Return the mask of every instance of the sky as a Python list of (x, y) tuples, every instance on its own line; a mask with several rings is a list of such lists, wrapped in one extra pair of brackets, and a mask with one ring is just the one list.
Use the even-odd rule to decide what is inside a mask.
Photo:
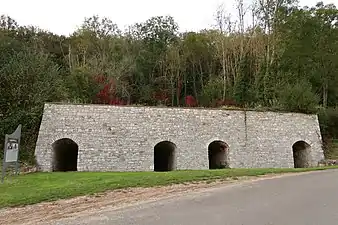
[[(21, 25), (34, 25), (57, 34), (67, 35), (75, 31), (85, 18), (95, 15), (102, 17), (108, 17), (122, 29), (137, 22), (142, 22), (154, 16), (164, 16), (168, 15), (173, 16), (175, 20), (179, 25), (181, 31), (197, 31), (201, 29), (208, 28), (215, 24), (215, 13), (219, 5), (223, 4), (227, 12), (232, 14), (235, 18), (236, 15), (235, 0), (140, 0), (53, 0), (0, 0), (0, 14), (8, 15), (14, 19)], [(300, 4), (310, 6), (314, 5), (320, 0), (300, 0)], [(338, 0), (323, 0), (324, 4), (333, 3), (338, 6)], [(248, 6), (252, 0), (244, 0), (244, 4)]]

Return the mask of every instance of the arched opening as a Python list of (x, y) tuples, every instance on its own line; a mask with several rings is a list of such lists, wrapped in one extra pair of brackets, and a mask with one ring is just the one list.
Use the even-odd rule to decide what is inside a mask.
[(292, 147), (293, 151), (294, 164), (294, 168), (305, 168), (310, 167), (310, 160), (311, 146), (307, 143), (303, 141), (299, 141), (295, 143), (294, 143)]
[(208, 149), (209, 169), (220, 169), (229, 168), (228, 157), (229, 147), (225, 142), (221, 141), (213, 141), (213, 142), (209, 144)]
[(53, 172), (62, 172), (73, 171), (77, 171), (78, 146), (73, 140), (67, 138), (63, 138), (56, 141), (52, 144), (53, 150), (53, 160), (52, 164), (53, 168)]
[(159, 172), (170, 171), (174, 170), (175, 166), (175, 155), (176, 145), (173, 143), (169, 141), (164, 141), (155, 145), (154, 150), (154, 171)]

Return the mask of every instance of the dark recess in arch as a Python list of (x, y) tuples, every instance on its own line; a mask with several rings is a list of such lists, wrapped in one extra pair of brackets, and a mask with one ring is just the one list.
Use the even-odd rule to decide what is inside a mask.
[(175, 155), (176, 145), (173, 143), (169, 141), (163, 141), (155, 145), (154, 150), (154, 171), (157, 172), (161, 172), (170, 171), (174, 170), (175, 166)]
[(209, 165), (209, 169), (220, 169), (229, 168), (228, 157), (229, 147), (225, 142), (221, 141), (214, 141), (210, 143), (208, 147), (208, 155)]
[(304, 141), (297, 141), (297, 142), (293, 144), (292, 148), (293, 150), (294, 168), (305, 168), (310, 167), (310, 162), (311, 146), (307, 143)]
[(73, 171), (77, 171), (78, 146), (77, 143), (72, 140), (68, 138), (64, 138), (56, 141), (52, 144), (53, 150), (53, 172), (62, 172)]

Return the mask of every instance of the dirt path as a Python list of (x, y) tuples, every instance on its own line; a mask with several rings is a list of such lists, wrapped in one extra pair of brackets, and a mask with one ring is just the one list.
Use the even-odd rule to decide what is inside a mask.
[[(228, 180), (216, 181), (211, 183), (203, 182), (184, 184), (177, 184), (169, 186), (165, 186), (148, 188), (133, 188), (108, 192), (91, 196), (86, 196), (52, 202), (42, 203), (23, 207), (2, 209), (0, 211), (0, 224), (21, 225), (44, 225), (52, 221), (65, 218), (81, 216), (83, 214), (88, 214), (108, 208), (112, 210), (134, 204), (140, 202), (147, 201), (151, 201), (163, 198), (172, 197), (189, 192), (198, 191), (205, 189), (227, 184), (273, 178), (283, 176), (293, 176), (298, 174), (270, 175), (272, 174), (257, 178), (247, 177), (241, 177), (237, 180)], [(305, 173), (297, 173), (301, 175)]]

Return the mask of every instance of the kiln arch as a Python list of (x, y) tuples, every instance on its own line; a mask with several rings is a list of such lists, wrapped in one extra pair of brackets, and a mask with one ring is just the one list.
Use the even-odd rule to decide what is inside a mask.
[(78, 155), (78, 144), (71, 139), (67, 138), (63, 138), (56, 141), (52, 144), (52, 149), (53, 153), (52, 164), (53, 172), (62, 172), (73, 171), (77, 171)]
[(229, 168), (228, 156), (229, 152), (229, 147), (227, 143), (223, 141), (217, 140), (212, 142), (208, 145), (208, 153), (209, 169), (220, 169)]
[(175, 169), (176, 159), (176, 146), (173, 142), (167, 141), (164, 141), (160, 142), (154, 146), (154, 171), (156, 172), (160, 172), (171, 171)]
[(310, 167), (311, 163), (311, 146), (306, 142), (301, 140), (294, 143), (292, 147), (293, 153), (294, 164), (294, 168), (305, 168)]

